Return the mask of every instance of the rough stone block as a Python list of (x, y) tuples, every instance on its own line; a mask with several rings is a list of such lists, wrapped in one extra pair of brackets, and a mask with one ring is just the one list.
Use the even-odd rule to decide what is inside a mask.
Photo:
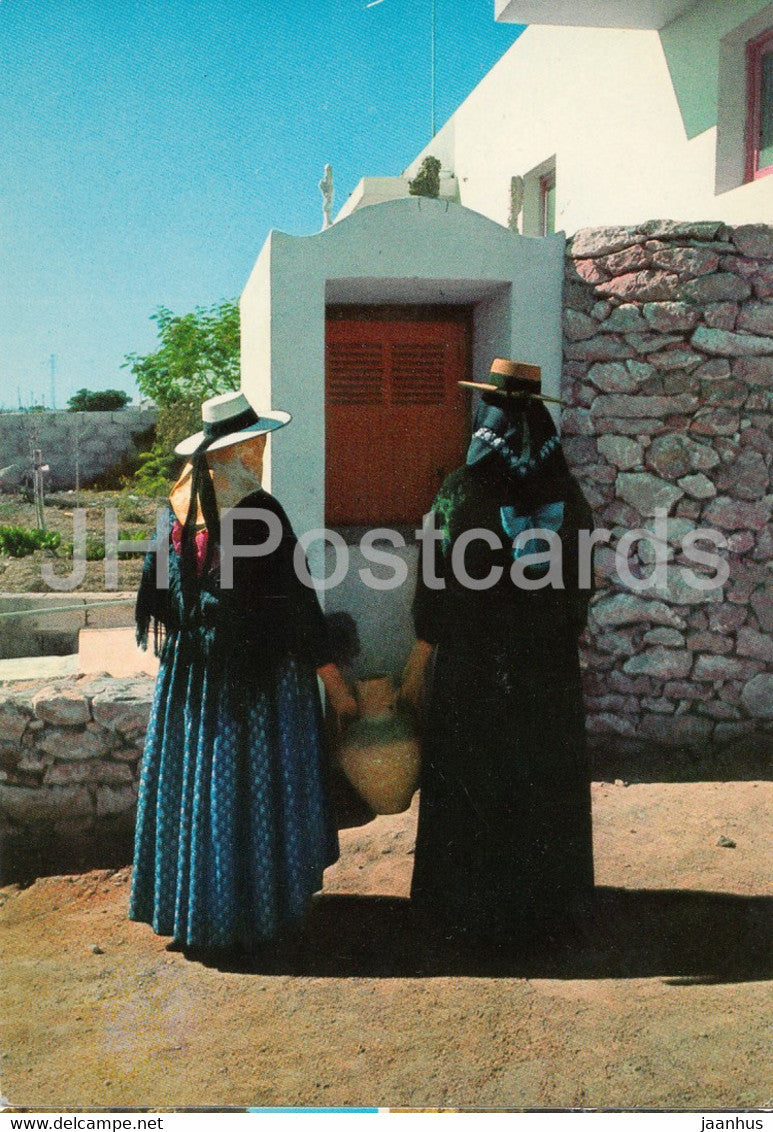
[(686, 622), (663, 602), (655, 600), (648, 600), (633, 594), (621, 593), (600, 600), (593, 604), (591, 611), (591, 622), (596, 631), (616, 626), (644, 623), (658, 624), (680, 629), (686, 628)]
[(108, 733), (96, 731), (52, 728), (36, 740), (39, 749), (59, 760), (74, 761), (97, 758), (105, 753), (109, 744)]
[(718, 406), (728, 409), (740, 409), (746, 402), (749, 395), (748, 386), (742, 381), (732, 379), (722, 382), (707, 382), (703, 387), (702, 400), (705, 406)]
[(665, 627), (659, 627), (648, 631), (644, 634), (643, 641), (644, 645), (661, 645), (666, 647), (683, 648), (685, 644), (685, 638), (683, 634), (677, 630)]
[(710, 720), (692, 715), (664, 716), (659, 714), (643, 715), (639, 730), (639, 736), (662, 745), (673, 748), (700, 748), (710, 741), (713, 731), (713, 725)]
[(131, 736), (143, 733), (146, 729), (152, 701), (152, 689), (144, 682), (131, 682), (127, 681), (93, 697), (91, 705), (94, 721), (105, 728)]
[(599, 325), (593, 318), (581, 312), (566, 309), (563, 316), (563, 329), (568, 340), (575, 341), (591, 338), (599, 332)]
[(664, 695), (679, 702), (707, 701), (713, 697), (713, 689), (708, 687), (682, 681), (670, 681), (665, 684), (663, 690)]
[(667, 715), (674, 713), (676, 706), (673, 701), (660, 697), (656, 698), (650, 697), (644, 697), (641, 702), (641, 706), (644, 711)]
[(773, 259), (773, 226), (762, 224), (749, 224), (736, 227), (732, 232), (731, 239), (742, 256), (753, 259)]
[(698, 369), (694, 371), (693, 376), (700, 381), (723, 381), (730, 377), (731, 371), (731, 364), (726, 358), (713, 358), (704, 362)]
[(631, 228), (617, 227), (581, 228), (567, 244), (567, 253), (575, 258), (600, 257), (620, 251), (634, 244), (643, 242), (644, 235)]
[(681, 370), (692, 371), (703, 361), (703, 356), (688, 349), (671, 348), (648, 355), (648, 360), (659, 371)]
[(597, 294), (616, 298), (624, 302), (636, 302), (643, 303), (667, 301), (683, 297), (679, 294), (680, 282), (678, 275), (659, 270), (642, 270), (618, 276), (607, 281), (599, 283), (596, 288)]
[(78, 727), (89, 721), (90, 717), (89, 705), (84, 697), (76, 692), (44, 688), (33, 697), (32, 705), (38, 719), (60, 727)]
[(773, 297), (773, 264), (769, 264), (761, 267), (754, 277), (752, 283), (755, 296), (759, 299), (767, 299)]
[(698, 714), (720, 721), (732, 721), (741, 719), (740, 711), (733, 706), (720, 700), (709, 700), (711, 701), (697, 704), (697, 710)]
[(648, 238), (662, 240), (693, 240), (704, 241), (725, 240), (729, 231), (722, 221), (698, 221), (694, 222), (686, 221), (660, 220), (655, 219), (647, 222), (641, 226), (641, 230)]
[(651, 260), (650, 256), (642, 244), (634, 244), (627, 248), (600, 258), (597, 264), (610, 276), (619, 276), (646, 269), (650, 266)]
[(623, 471), (637, 467), (642, 463), (644, 450), (642, 445), (638, 441), (625, 437), (603, 436), (597, 442), (599, 452), (613, 465)]
[(692, 654), (688, 651), (669, 648), (662, 646), (655, 646), (631, 658), (623, 664), (623, 670), (626, 674), (634, 676), (645, 675), (659, 680), (678, 679), (684, 678), (689, 674), (692, 664)]
[(694, 329), (700, 319), (700, 313), (695, 306), (682, 302), (654, 302), (645, 304), (642, 309), (643, 316), (651, 329), (660, 333), (670, 334), (675, 331), (688, 331)]
[(97, 788), (96, 797), (96, 812), (98, 818), (130, 812), (136, 804), (137, 796), (137, 790), (135, 786), (124, 785), (116, 787), (105, 785)]
[(91, 794), (85, 786), (28, 788), (2, 784), (0, 788), (0, 814), (15, 825), (30, 826), (45, 825), (54, 827), (69, 820), (92, 817), (94, 810)]
[(759, 501), (767, 493), (770, 482), (770, 473), (762, 453), (751, 449), (742, 449), (735, 460), (721, 469), (717, 476), (716, 482), (719, 488), (745, 501)]
[(752, 295), (751, 284), (736, 275), (725, 271), (710, 275), (706, 275), (680, 284), (678, 291), (678, 298), (686, 302), (701, 306), (722, 302), (734, 302), (746, 300)]
[(649, 354), (659, 351), (676, 344), (683, 344), (682, 336), (658, 334), (650, 331), (644, 332), (633, 332), (625, 334), (625, 341), (640, 355)]
[(749, 302), (741, 309), (737, 321), (737, 329), (747, 331), (753, 334), (773, 336), (773, 303)]
[(620, 362), (608, 362), (593, 364), (588, 373), (588, 380), (604, 392), (612, 392), (631, 393), (637, 390), (642, 384), (655, 371), (647, 368), (643, 373), (641, 369), (632, 371), (624, 364)]
[(626, 344), (612, 335), (600, 335), (581, 341), (567, 343), (565, 350), (565, 356), (570, 359), (590, 362), (619, 360), (633, 357), (634, 351)]
[(741, 702), (746, 711), (754, 718), (768, 720), (773, 718), (773, 673), (764, 672), (756, 675), (745, 684), (741, 696)]
[(702, 436), (733, 436), (740, 430), (740, 416), (738, 412), (728, 408), (714, 407), (707, 407), (697, 411), (689, 425), (690, 432)]
[(570, 465), (598, 463), (598, 451), (596, 443), (593, 439), (586, 437), (571, 437), (563, 441), (562, 446), (566, 458)]
[(23, 707), (15, 700), (11, 698), (0, 699), (0, 741), (11, 744), (18, 744), (21, 740), (23, 734), (30, 721), (31, 717)]
[(733, 376), (751, 386), (767, 389), (773, 388), (773, 357), (739, 357), (732, 364)]
[(731, 357), (748, 357), (773, 354), (773, 338), (727, 331), (702, 326), (698, 326), (692, 335), (691, 342), (694, 348), (705, 353)]
[(586, 721), (586, 727), (590, 735), (609, 735), (624, 736), (632, 738), (636, 737), (636, 726), (632, 719), (625, 716), (620, 716), (610, 713), (603, 712), (599, 713), (588, 713)]
[(670, 480), (674, 480), (693, 472), (705, 472), (715, 467), (721, 460), (710, 445), (701, 443), (682, 433), (673, 433), (654, 438), (647, 450), (646, 461), (660, 476)]
[(735, 500), (727, 496), (722, 496), (710, 502), (704, 510), (704, 519), (706, 524), (724, 530), (735, 530), (739, 529), (760, 531), (765, 528), (770, 518), (770, 507), (765, 503), (755, 503), (739, 500)]
[(728, 656), (708, 655), (699, 655), (696, 659), (692, 675), (693, 680), (720, 682), (731, 680), (741, 680), (748, 679), (759, 671), (758, 663), (750, 660), (739, 659)]
[(760, 633), (748, 627), (743, 627), (738, 630), (736, 651), (739, 656), (755, 659), (768, 663), (773, 663), (773, 639), (768, 635)]
[(716, 273), (719, 263), (719, 257), (716, 252), (695, 248), (673, 247), (658, 247), (654, 245), (647, 245), (652, 255), (652, 261), (656, 266), (683, 276), (699, 276)]
[(717, 490), (713, 483), (702, 473), (691, 474), (678, 480), (678, 486), (682, 488), (687, 494), (696, 499), (701, 500), (712, 498), (717, 495)]
[(755, 614), (761, 630), (768, 633), (773, 633), (773, 593), (769, 587), (758, 590), (750, 597), (750, 603)]
[(618, 476), (616, 486), (616, 494), (643, 516), (653, 516), (660, 510), (669, 511), (677, 500), (684, 494), (683, 490), (646, 472), (621, 472)]
[(704, 309), (703, 316), (706, 325), (712, 328), (731, 331), (735, 329), (740, 308), (738, 303), (728, 302), (709, 303)]
[(602, 394), (595, 399), (591, 409), (594, 418), (601, 416), (616, 418), (648, 418), (661, 419), (672, 414), (689, 413), (696, 409), (699, 403), (697, 397), (689, 394), (672, 397), (660, 397), (636, 396), (621, 394)]
[(623, 631), (602, 633), (595, 637), (594, 643), (599, 650), (610, 653), (616, 656), (632, 656), (638, 651), (631, 634)]
[(688, 635), (686, 641), (686, 648), (698, 652), (704, 652), (722, 655), (726, 655), (732, 651), (732, 642), (725, 636), (708, 632), (699, 632)]
[(638, 331), (648, 331), (648, 325), (641, 313), (638, 306), (634, 304), (623, 304), (611, 312), (604, 320), (600, 328), (603, 333), (620, 333), (625, 334)]

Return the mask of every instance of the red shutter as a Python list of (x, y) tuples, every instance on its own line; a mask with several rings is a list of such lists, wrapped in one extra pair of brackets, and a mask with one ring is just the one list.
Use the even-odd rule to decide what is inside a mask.
[(333, 525), (417, 524), (430, 506), (442, 478), (462, 460), (467, 442), (466, 400), (457, 382), (467, 376), (469, 347), (467, 324), (461, 321), (345, 318), (328, 320), (326, 354), (326, 523)]

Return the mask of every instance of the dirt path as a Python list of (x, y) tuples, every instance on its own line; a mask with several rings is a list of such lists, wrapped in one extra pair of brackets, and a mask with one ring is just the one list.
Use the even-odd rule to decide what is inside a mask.
[[(551, 956), (474, 958), (426, 953), (410, 924), (406, 906), (415, 813), (382, 820), (342, 832), (343, 858), (327, 875), (326, 893), (314, 906), (306, 950), (266, 971), (251, 963), (218, 969), (169, 951), (148, 927), (126, 921), (128, 869), (40, 879), (27, 889), (0, 888), (1, 1091), (14, 1105), (35, 1108), (315, 1105), (680, 1108), (760, 1107), (773, 1098), (769, 1061), (770, 971), (771, 786), (754, 782), (594, 786), (597, 875), (606, 937)], [(735, 842), (735, 849), (718, 846), (722, 835)]]

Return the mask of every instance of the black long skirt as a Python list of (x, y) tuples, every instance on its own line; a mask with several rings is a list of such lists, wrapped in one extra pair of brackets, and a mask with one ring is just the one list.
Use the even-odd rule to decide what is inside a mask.
[(418, 911), (440, 929), (480, 937), (502, 935), (529, 940), (546, 927), (555, 930), (591, 898), (593, 881), (590, 779), (577, 648), (573, 641), (559, 641), (539, 652), (523, 655), (496, 649), (440, 646), (436, 651), (426, 719), (419, 818), (411, 896)]

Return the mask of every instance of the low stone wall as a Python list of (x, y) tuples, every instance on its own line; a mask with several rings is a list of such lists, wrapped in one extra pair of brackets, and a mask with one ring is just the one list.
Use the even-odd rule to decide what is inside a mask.
[(137, 456), (144, 435), (155, 424), (156, 409), (129, 409), (113, 412), (70, 412), (64, 411), (0, 413), (0, 468), (10, 469), (0, 480), (0, 488), (15, 490), (31, 467), (31, 448), (39, 448), (50, 469), (45, 481), (46, 489), (59, 490), (74, 488), (76, 481), (76, 459), (79, 465), (80, 486), (88, 486)]
[[(581, 230), (569, 244), (566, 270), (563, 433), (566, 454), (595, 512), (597, 524), (612, 531), (612, 542), (595, 552), (600, 591), (594, 602), (584, 655), (589, 730), (596, 746), (637, 751), (652, 745), (700, 750), (744, 740), (760, 741), (773, 729), (773, 625), (771, 495), (773, 364), (773, 228), (758, 225), (730, 229), (718, 223), (651, 222), (640, 227)], [(614, 551), (625, 531), (652, 527), (659, 508), (669, 516), (660, 541), (668, 558), (665, 586), (633, 593), (617, 576)], [(721, 590), (703, 591), (685, 583), (682, 566), (701, 572), (686, 556), (683, 539), (698, 527), (717, 529), (728, 538), (729, 579)], [(653, 568), (655, 544), (648, 541), (632, 548), (627, 560), (632, 574), (645, 578)]]
[(94, 833), (101, 825), (130, 824), (134, 818), (142, 748), (155, 684), (152, 676), (123, 680), (106, 677), (83, 677), (45, 684), (27, 683), (0, 687), (0, 834), (72, 837)]

